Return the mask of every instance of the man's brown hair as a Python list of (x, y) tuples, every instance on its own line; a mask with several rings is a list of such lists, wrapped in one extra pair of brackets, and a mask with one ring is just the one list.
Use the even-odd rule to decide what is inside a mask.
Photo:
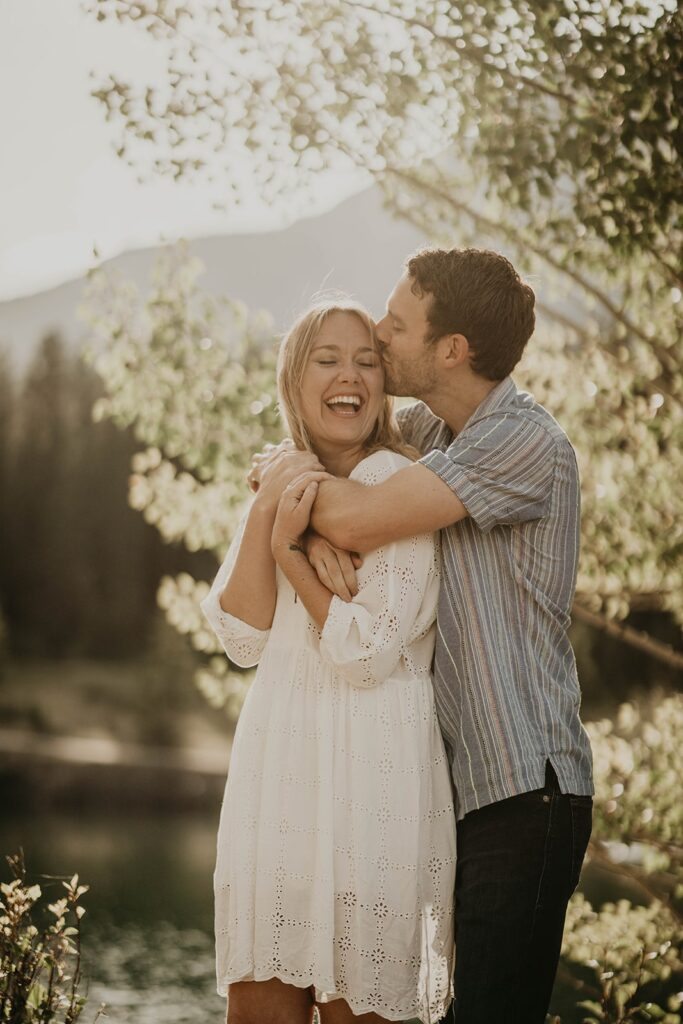
[(412, 282), (412, 290), (419, 298), (428, 293), (432, 299), (428, 313), (429, 333), (426, 340), (430, 342), (448, 334), (463, 334), (470, 345), (472, 370), (489, 380), (501, 380), (509, 374), (518, 362), (535, 326), (535, 295), (530, 286), (524, 283), (510, 262), (502, 255), (491, 250), (453, 248), (449, 250), (439, 249), (423, 249), (407, 259), (406, 267)]

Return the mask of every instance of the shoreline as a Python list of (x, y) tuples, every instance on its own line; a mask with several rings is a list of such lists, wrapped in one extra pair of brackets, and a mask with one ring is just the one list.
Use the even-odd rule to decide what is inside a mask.
[(45, 735), (27, 730), (0, 728), (0, 802), (5, 807), (85, 806), (95, 804), (106, 807), (153, 807), (172, 810), (213, 806), (220, 802), (226, 781), (232, 741), (226, 736), (225, 748), (187, 748), (152, 746), (118, 741), (111, 738)]

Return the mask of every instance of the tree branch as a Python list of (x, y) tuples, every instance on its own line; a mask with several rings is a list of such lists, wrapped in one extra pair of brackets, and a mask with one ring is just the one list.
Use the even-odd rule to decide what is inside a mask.
[(639, 631), (630, 626), (618, 623), (588, 609), (584, 606), (575, 602), (572, 608), (572, 618), (598, 629), (623, 642), (676, 669), (683, 669), (683, 654), (675, 650), (672, 646), (654, 638), (645, 632)]
[(648, 897), (663, 903), (679, 923), (683, 923), (683, 914), (668, 897), (666, 892), (663, 892), (651, 884), (648, 877), (636, 869), (625, 863), (617, 863), (611, 859), (600, 840), (591, 838), (589, 845), (588, 856), (616, 874), (624, 876), (641, 888)]
[(659, 251), (653, 246), (643, 241), (643, 246), (646, 250), (660, 265), (669, 276), (674, 285), (679, 286), (683, 281), (683, 275), (680, 269), (671, 265)]

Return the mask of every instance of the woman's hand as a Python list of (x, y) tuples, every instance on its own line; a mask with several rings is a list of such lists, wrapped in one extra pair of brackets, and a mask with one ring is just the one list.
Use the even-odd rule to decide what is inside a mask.
[(299, 551), (305, 555), (305, 551), (300, 539), (308, 526), (312, 509), (317, 493), (319, 482), (328, 479), (333, 479), (331, 475), (323, 471), (309, 471), (299, 475), (285, 488), (279, 501), (271, 539), (271, 549), (276, 561), (287, 551)]
[(275, 515), (281, 498), (287, 486), (303, 474), (307, 472), (324, 472), (324, 467), (313, 453), (306, 451), (300, 451), (293, 448), (280, 448), (268, 460), (262, 464), (260, 472), (260, 483), (253, 503), (266, 510), (270, 514)]
[(247, 477), (247, 481), (250, 488), (254, 493), (258, 492), (264, 475), (275, 462), (278, 456), (285, 452), (297, 452), (295, 445), (291, 438), (286, 438), (277, 445), (266, 443), (261, 451), (253, 454), (251, 467)]
[(358, 591), (356, 571), (363, 563), (362, 557), (355, 552), (349, 552), (336, 548), (324, 538), (313, 532), (305, 541), (306, 553), (310, 563), (315, 570), (321, 583), (329, 590), (346, 602), (350, 602)]

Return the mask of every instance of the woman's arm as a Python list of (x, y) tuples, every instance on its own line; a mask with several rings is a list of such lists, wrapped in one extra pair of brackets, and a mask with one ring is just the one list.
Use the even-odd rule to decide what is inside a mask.
[(320, 479), (330, 479), (328, 474), (305, 473), (284, 490), (277, 511), (271, 537), (272, 556), (285, 575), (316, 625), (322, 629), (327, 618), (332, 595), (319, 580), (306, 555), (302, 539), (308, 524), (311, 509), (317, 493)]
[(275, 513), (268, 503), (261, 501), (257, 497), (251, 506), (235, 563), (225, 586), (220, 594), (219, 601), (222, 610), (259, 630), (268, 630), (272, 623), (276, 600), (275, 562), (271, 550), (271, 537)]
[(199, 603), (202, 611), (224, 650), (232, 662), (243, 667), (250, 667), (258, 664), (268, 639), (270, 622), (266, 629), (260, 629), (241, 618), (243, 609), (238, 604), (235, 609), (239, 614), (232, 614), (221, 606), (220, 598), (230, 579), (236, 564), (249, 517), (247, 513), (241, 521), (229, 549), (207, 594)]
[(271, 537), (280, 498), (286, 486), (303, 472), (311, 472), (316, 479), (325, 477), (317, 457), (308, 452), (291, 451), (263, 476), (263, 481), (250, 509), (236, 556), (219, 597), (220, 610), (260, 630), (269, 629), (272, 623), (276, 600), (275, 562), (271, 549)]
[(280, 567), (318, 628), (322, 630), (327, 619), (330, 605), (333, 595), (319, 580), (316, 572), (309, 562), (306, 554), (298, 541), (288, 541), (274, 546), (274, 555)]

